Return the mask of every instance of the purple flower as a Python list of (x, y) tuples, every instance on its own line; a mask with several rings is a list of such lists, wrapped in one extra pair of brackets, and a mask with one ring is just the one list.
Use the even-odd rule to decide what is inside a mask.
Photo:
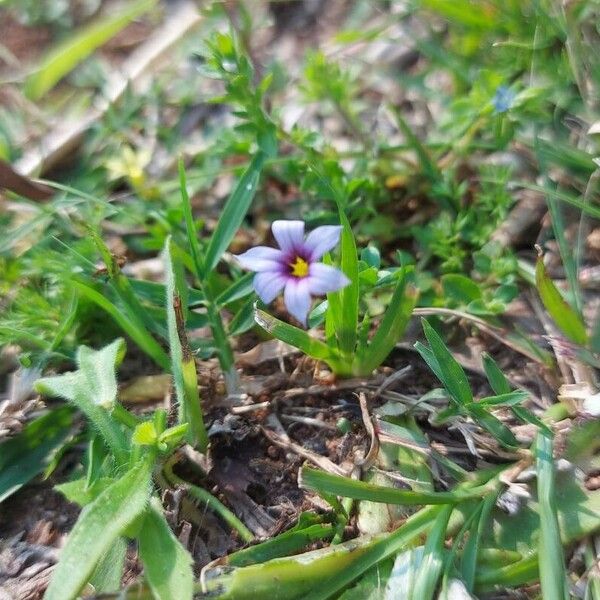
[(305, 239), (303, 221), (293, 221), (279, 220), (272, 223), (272, 231), (280, 249), (263, 246), (255, 247), (236, 257), (242, 266), (257, 273), (253, 283), (255, 291), (264, 303), (268, 304), (284, 289), (284, 303), (289, 312), (305, 326), (310, 308), (312, 295), (321, 295), (341, 289), (351, 282), (340, 270), (317, 261), (339, 243), (342, 226), (321, 226), (314, 229)]

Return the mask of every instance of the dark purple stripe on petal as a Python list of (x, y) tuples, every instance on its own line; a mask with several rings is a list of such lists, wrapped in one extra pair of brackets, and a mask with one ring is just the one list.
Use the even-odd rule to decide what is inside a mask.
[(291, 220), (278, 220), (273, 222), (272, 227), (273, 234), (280, 248), (286, 255), (291, 256), (304, 244), (304, 222)]

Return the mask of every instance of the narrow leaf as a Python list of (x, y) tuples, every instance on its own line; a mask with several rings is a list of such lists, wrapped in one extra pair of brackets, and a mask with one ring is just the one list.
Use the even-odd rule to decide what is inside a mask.
[(299, 486), (303, 489), (308, 489), (315, 492), (380, 503), (410, 505), (435, 504), (454, 504), (463, 500), (480, 497), (487, 488), (474, 488), (467, 491), (457, 490), (450, 492), (413, 491), (393, 488), (385, 486), (375, 485), (361, 481), (328, 473), (307, 467), (303, 467), (300, 472), (299, 479)]
[(422, 559), (412, 593), (412, 598), (420, 600), (432, 600), (444, 565), (444, 542), (449, 519), (453, 510), (453, 506), (446, 506), (440, 511), (435, 520), (432, 528), (429, 534), (425, 545)]
[(454, 399), (459, 403), (464, 405), (473, 402), (473, 397), (465, 372), (449, 351), (441, 338), (429, 323), (424, 319), (422, 319), (422, 325), (433, 354), (436, 358), (441, 376), (440, 380)]
[(53, 410), (27, 424), (18, 435), (0, 444), (0, 503), (37, 475), (43, 472), (51, 461), (54, 454), (71, 434), (71, 429), (74, 409), (64, 406)]
[(206, 250), (203, 268), (205, 274), (209, 273), (214, 269), (234, 237), (249, 209), (255, 194), (261, 172), (265, 159), (265, 154), (260, 150), (254, 157), (240, 179), (224, 207), (215, 230), (212, 235)]
[(563, 297), (553, 282), (548, 275), (542, 257), (539, 255), (536, 263), (536, 286), (541, 299), (546, 309), (558, 328), (568, 339), (577, 344), (586, 346), (588, 339), (585, 326), (580, 316)]
[(154, 6), (157, 0), (139, 0), (128, 5), (121, 11), (116, 14), (112, 14), (94, 22), (73, 35), (49, 53), (36, 71), (27, 77), (25, 84), (25, 93), (29, 99), (36, 100), (40, 98), (53, 87), (61, 79), (98, 48), (114, 36), (136, 18)]
[(274, 317), (262, 310), (255, 307), (255, 320), (257, 324), (274, 337), (297, 348), (314, 359), (328, 361), (335, 358), (331, 349), (323, 342), (311, 336), (304, 330), (284, 322)]
[(98, 306), (112, 317), (121, 328), (139, 347), (143, 351), (154, 360), (156, 364), (168, 372), (170, 367), (169, 358), (156, 340), (149, 334), (144, 325), (135, 314), (130, 311), (123, 311), (115, 305), (103, 295), (85, 283), (81, 281), (74, 280), (72, 283), (79, 293)]
[(418, 297), (418, 291), (409, 281), (409, 274), (404, 274), (399, 281), (387, 309), (385, 315), (368, 347), (358, 354), (356, 370), (362, 375), (368, 375), (383, 362), (402, 336), (410, 318)]
[(568, 600), (569, 596), (563, 553), (557, 515), (554, 478), (554, 463), (552, 438), (544, 433), (539, 433), (536, 439), (535, 449), (538, 483), (537, 487), (539, 508), (540, 530), (538, 545), (540, 581), (543, 599), (548, 600)]

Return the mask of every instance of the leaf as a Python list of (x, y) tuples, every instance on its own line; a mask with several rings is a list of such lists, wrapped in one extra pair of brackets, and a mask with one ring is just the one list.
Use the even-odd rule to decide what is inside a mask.
[(422, 171), (430, 180), (434, 182), (442, 179), (442, 175), (435, 161), (431, 158), (427, 149), (422, 143), (419, 138), (410, 127), (399, 110), (392, 106), (388, 105), (395, 118), (397, 124), (407, 141), (407, 143), (414, 151), (418, 158)]
[(153, 359), (156, 364), (167, 371), (170, 369), (170, 362), (168, 357), (158, 342), (150, 335), (141, 321), (136, 316), (135, 314), (125, 308), (125, 313), (103, 295), (82, 281), (73, 280), (72, 284), (79, 292), (79, 293), (97, 305), (110, 315), (127, 335), (138, 345), (140, 349)]
[(114, 405), (117, 389), (115, 370), (124, 355), (125, 348), (123, 339), (119, 339), (97, 352), (82, 345), (77, 353), (78, 370), (54, 376), (39, 379), (34, 386), (38, 392), (49, 396), (66, 398), (82, 411), (101, 435), (113, 454), (117, 463), (124, 464), (128, 458), (129, 441), (118, 423), (112, 419), (107, 407)]
[(331, 538), (336, 533), (331, 524), (321, 523), (321, 519), (312, 513), (302, 513), (299, 518), (298, 523), (292, 528), (259, 544), (245, 548), (227, 556), (227, 564), (233, 566), (244, 566), (252, 564), (260, 564), (272, 559), (293, 554), (315, 541)]
[(436, 518), (432, 528), (429, 534), (424, 548), (423, 555), (411, 595), (416, 600), (432, 600), (444, 565), (444, 542), (449, 519), (453, 509), (451, 506), (446, 506), (439, 513)]
[(127, 542), (123, 536), (119, 536), (113, 543), (108, 551), (100, 560), (90, 579), (90, 584), (94, 587), (94, 591), (99, 594), (117, 592), (120, 590), (125, 564), (127, 549)]
[(522, 403), (529, 395), (528, 391), (517, 390), (493, 396), (484, 397), (476, 403), (480, 406), (490, 407), (497, 406), (511, 406)]
[(252, 160), (225, 204), (218, 222), (206, 249), (203, 270), (203, 274), (208, 274), (214, 269), (232, 240), (235, 234), (241, 225), (254, 197), (259, 180), (260, 174), (266, 158), (263, 152), (259, 150)]
[(412, 284), (412, 277), (408, 274), (404, 274), (398, 282), (391, 300), (387, 308), (385, 315), (380, 324), (368, 347), (364, 349), (359, 348), (358, 355), (355, 360), (356, 364), (355, 372), (360, 375), (368, 375), (381, 364), (392, 350), (403, 334), (409, 321), (418, 298), (418, 291)]
[(510, 393), (511, 389), (510, 383), (494, 360), (489, 354), (484, 352), (482, 358), (484, 370), (489, 383), (493, 391), (498, 395)]
[(114, 483), (114, 479), (109, 477), (101, 477), (97, 479), (89, 486), (85, 477), (56, 485), (55, 489), (64, 495), (69, 501), (78, 504), (81, 508), (92, 502), (104, 491)]
[[(511, 393), (511, 387), (509, 382), (497, 364), (489, 354), (483, 353), (483, 366), (489, 383), (495, 393), (499, 396)], [(511, 406), (512, 413), (519, 419), (524, 422), (532, 424), (542, 429), (550, 434), (550, 429), (537, 417), (530, 411), (521, 406)]]
[(45, 94), (61, 79), (98, 48), (114, 36), (137, 17), (147, 11), (155, 5), (156, 0), (139, 0), (128, 5), (125, 9), (116, 14), (112, 14), (94, 22), (73, 35), (48, 53), (40, 66), (25, 81), (25, 95), (32, 100), (37, 100)]
[(186, 226), (186, 231), (196, 274), (199, 279), (202, 272), (202, 254), (198, 238), (198, 233), (195, 226), (193, 216), (189, 195), (187, 191), (187, 183), (183, 158), (179, 158), (178, 165), (181, 195), (182, 199), (182, 209)]
[(190, 348), (185, 329), (181, 298), (179, 291), (183, 285), (180, 274), (175, 267), (173, 260), (172, 242), (170, 237), (166, 239), (163, 255), (163, 259), (165, 266), (167, 297), (166, 295), (169, 343), (171, 355), (171, 371), (173, 375), (178, 403), (180, 424), (189, 423), (189, 429), (187, 435), (188, 441), (202, 451), (206, 450), (208, 443), (208, 437), (203, 418), (199, 393), (195, 360)]
[(438, 334), (426, 320), (422, 318), (422, 325), (433, 354), (438, 364), (439, 372), (436, 376), (442, 375), (440, 380), (454, 399), (460, 404), (466, 405), (473, 401), (473, 397), (465, 372), (459, 364), (453, 357)]
[(43, 472), (50, 463), (54, 454), (71, 434), (71, 429), (73, 421), (73, 409), (66, 405), (48, 412), (27, 424), (18, 435), (0, 444), (0, 502), (6, 499), (34, 477)]
[(79, 346), (76, 357), (79, 368), (79, 372), (89, 386), (90, 396), (95, 403), (108, 409), (112, 409), (115, 403), (117, 394), (117, 383), (115, 375), (115, 370), (121, 363), (125, 355), (126, 350), (124, 340), (119, 339), (97, 351), (85, 346)]
[(518, 441), (510, 429), (506, 426), (496, 417), (489, 412), (487, 408), (474, 402), (469, 404), (466, 408), (469, 414), (479, 425), (485, 429), (499, 442), (503, 445), (509, 448), (514, 448), (518, 447)]
[(134, 467), (104, 491), (90, 504), (82, 512), (77, 522), (69, 535), (58, 564), (54, 570), (49, 586), (44, 596), (44, 600), (74, 600), (89, 579), (100, 560), (112, 547), (126, 528), (134, 522), (146, 509), (150, 493), (152, 462), (147, 458)]
[(326, 362), (331, 365), (336, 362), (337, 357), (333, 350), (323, 342), (311, 336), (304, 330), (284, 322), (255, 307), (255, 320), (257, 324), (274, 337), (297, 348), (312, 358)]
[(443, 275), (441, 279), (444, 295), (454, 300), (463, 305), (467, 305), (473, 301), (482, 299), (482, 292), (480, 286), (468, 277), (460, 274), (451, 273)]
[(327, 316), (332, 311), (341, 311), (332, 322), (334, 326), (340, 351), (349, 355), (353, 355), (355, 350), (358, 326), (359, 302), (359, 268), (356, 244), (350, 223), (344, 211), (340, 202), (338, 202), (338, 213), (342, 227), (341, 242), (341, 257), (340, 268), (350, 281), (349, 285), (336, 292), (327, 294), (328, 304)]
[(255, 274), (253, 273), (247, 273), (239, 278), (220, 294), (217, 297), (215, 301), (218, 306), (222, 307), (248, 296), (253, 292), (253, 281)]
[(539, 433), (536, 439), (535, 450), (537, 475), (538, 479), (537, 486), (539, 508), (540, 530), (538, 545), (540, 583), (543, 596), (545, 600), (568, 600), (569, 596), (561, 538), (558, 522), (555, 493), (553, 447), (552, 438), (544, 433)]
[(163, 514), (162, 507), (158, 499), (153, 498), (147, 511), (138, 538), (140, 558), (144, 566), (144, 575), (156, 600), (191, 600), (193, 596), (194, 578), (192, 567), (193, 559), (172, 532)]
[(560, 331), (569, 339), (573, 342), (583, 346), (587, 344), (588, 338), (585, 326), (580, 316), (563, 297), (547, 274), (542, 257), (538, 256), (536, 264), (536, 286), (541, 299), (546, 309)]
[(299, 486), (303, 489), (307, 489), (319, 493), (346, 497), (366, 501), (393, 504), (412, 505), (433, 504), (455, 504), (465, 499), (478, 498), (485, 492), (484, 488), (474, 488), (467, 491), (456, 490), (451, 492), (415, 491), (370, 484), (365, 482), (328, 473), (307, 467), (302, 467), (299, 476)]

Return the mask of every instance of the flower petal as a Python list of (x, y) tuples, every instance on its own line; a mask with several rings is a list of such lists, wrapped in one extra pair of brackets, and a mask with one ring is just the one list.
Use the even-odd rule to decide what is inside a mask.
[(284, 291), (284, 301), (289, 313), (293, 316), (306, 327), (307, 318), (311, 303), (311, 299), (309, 291), (307, 278), (301, 279), (291, 279), (286, 283)]
[(311, 231), (304, 243), (304, 247), (310, 254), (310, 258), (314, 261), (318, 260), (327, 252), (333, 248), (339, 243), (342, 227), (340, 226), (320, 226)]
[(253, 286), (260, 299), (266, 304), (268, 304), (274, 300), (277, 295), (281, 292), (288, 279), (285, 275), (275, 272), (260, 272), (255, 275), (253, 282)]
[(346, 275), (337, 268), (321, 263), (311, 263), (309, 270), (309, 274), (307, 278), (309, 290), (311, 294), (316, 295), (324, 294), (330, 292), (336, 291), (348, 285), (350, 281)]
[(267, 271), (272, 272), (281, 272), (285, 264), (285, 258), (283, 253), (277, 249), (264, 246), (259, 246), (250, 249), (244, 253), (235, 256), (243, 268), (254, 271), (261, 272)]
[(291, 254), (303, 247), (304, 241), (304, 222), (297, 220), (277, 220), (272, 223), (272, 232), (279, 246), (284, 253)]

